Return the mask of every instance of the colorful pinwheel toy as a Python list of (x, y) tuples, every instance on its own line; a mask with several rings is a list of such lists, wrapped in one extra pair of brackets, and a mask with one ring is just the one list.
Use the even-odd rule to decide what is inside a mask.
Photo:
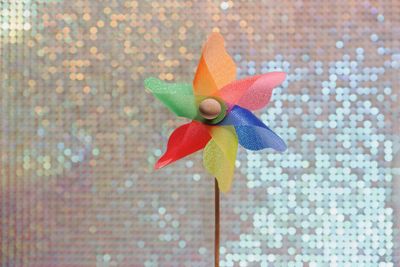
[(254, 115), (250, 110), (257, 110), (263, 108), (270, 100), (273, 88), (285, 81), (285, 72), (274, 72), (253, 76), (240, 80), (236, 80), (236, 65), (232, 59), (225, 50), (223, 37), (218, 33), (212, 33), (205, 44), (202, 53), (192, 85), (185, 83), (167, 83), (156, 78), (149, 78), (145, 80), (145, 87), (169, 109), (178, 116), (185, 117), (193, 121), (176, 128), (169, 138), (166, 152), (155, 164), (156, 170), (186, 156), (204, 148), (203, 161), (204, 166), (217, 180), (219, 188), (222, 192), (227, 192), (231, 187), (234, 172), (238, 143), (249, 150), (260, 150), (266, 148), (270, 148), (280, 151), (284, 151), (286, 146), (283, 140)]

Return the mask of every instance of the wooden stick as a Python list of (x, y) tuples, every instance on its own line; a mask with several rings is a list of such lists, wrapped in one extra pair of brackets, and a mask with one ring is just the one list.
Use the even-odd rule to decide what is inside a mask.
[(215, 266), (215, 267), (219, 267), (219, 258), (220, 238), (220, 197), (218, 184), (216, 178), (215, 180), (215, 236), (214, 241), (215, 239), (214, 248), (214, 252), (215, 260), (214, 258)]

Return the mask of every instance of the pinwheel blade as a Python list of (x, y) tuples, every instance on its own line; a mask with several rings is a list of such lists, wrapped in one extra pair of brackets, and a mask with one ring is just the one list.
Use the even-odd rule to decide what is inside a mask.
[(191, 84), (179, 83), (168, 83), (156, 78), (152, 77), (147, 79), (146, 79), (144, 83), (146, 88), (170, 110), (178, 116), (193, 119), (197, 116), (197, 107), (195, 103), (195, 98), (193, 94), (193, 89)]
[(266, 148), (272, 148), (278, 151), (284, 151), (287, 147), (284, 141), (253, 114), (250, 111), (239, 106), (234, 106), (230, 112), (223, 121), (220, 122), (219, 125), (230, 125), (235, 127), (238, 138), (241, 145), (247, 149), (252, 150), (260, 150)]
[(194, 87), (194, 94), (202, 96), (209, 96), (218, 94), (219, 89), (236, 79), (236, 65), (225, 49), (223, 37), (218, 33), (212, 33), (209, 37), (203, 48), (202, 54), (198, 66), (193, 83)]
[(214, 176), (217, 180), (219, 188), (222, 192), (226, 192), (230, 190), (232, 182), (234, 172), (236, 156), (237, 152), (238, 144), (237, 136), (233, 127), (225, 126), (218, 126), (216, 127), (211, 127), (210, 131), (212, 138), (207, 145), (204, 150), (203, 159), (203, 163), (208, 172)]
[(232, 105), (238, 105), (244, 108), (252, 110), (257, 110), (262, 108), (268, 104), (271, 98), (272, 94), (274, 88), (279, 85), (285, 80), (286, 74), (283, 72), (272, 72), (267, 74), (258, 75), (246, 78), (241, 80), (235, 81), (223, 87), (219, 92), (220, 97), (227, 102)]
[(195, 152), (205, 147), (211, 138), (209, 131), (205, 125), (196, 121), (191, 122), (183, 125), (174, 130), (170, 137), (167, 145), (167, 149), (164, 155), (159, 159), (155, 165), (155, 169), (161, 168)]

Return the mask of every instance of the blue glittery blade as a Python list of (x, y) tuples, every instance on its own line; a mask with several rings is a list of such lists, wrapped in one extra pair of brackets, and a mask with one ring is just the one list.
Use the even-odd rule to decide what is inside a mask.
[(219, 125), (233, 125), (236, 130), (240, 144), (247, 149), (252, 150), (260, 150), (266, 148), (272, 148), (278, 151), (284, 151), (287, 147), (284, 141), (275, 133), (270, 129), (251, 112), (248, 110), (236, 105), (232, 109), (223, 121), (220, 122)]

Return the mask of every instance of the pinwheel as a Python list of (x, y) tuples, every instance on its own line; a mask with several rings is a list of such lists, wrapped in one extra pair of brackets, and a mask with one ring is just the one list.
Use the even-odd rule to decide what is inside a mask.
[(240, 80), (236, 80), (236, 66), (234, 62), (225, 50), (223, 37), (218, 33), (212, 33), (204, 46), (194, 79), (193, 84), (183, 83), (167, 83), (156, 78), (149, 78), (145, 80), (145, 87), (169, 109), (178, 116), (187, 118), (192, 121), (183, 125), (174, 130), (169, 138), (166, 153), (155, 163), (155, 169), (159, 169), (199, 150), (204, 148), (203, 161), (204, 166), (215, 178), (215, 242), (214, 247), (215, 267), (219, 267), (219, 213), (219, 191), (226, 192), (230, 190), (234, 172), (238, 142), (246, 149), (257, 150), (268, 148), (283, 152), (286, 148), (285, 142), (251, 112), (262, 108), (270, 101), (273, 89), (285, 80), (285, 72), (274, 72), (253, 76)]
[(212, 33), (204, 46), (194, 79), (192, 84), (186, 83), (168, 83), (153, 77), (145, 80), (145, 87), (169, 109), (178, 116), (187, 118), (192, 121), (183, 125), (174, 130), (169, 138), (166, 153), (155, 163), (155, 169), (161, 168), (197, 151), (204, 148), (203, 159), (203, 164), (206, 170), (216, 178), (220, 191), (225, 192), (230, 191), (234, 172), (238, 143), (245, 148), (251, 150), (260, 150), (266, 148), (271, 148), (277, 151), (284, 151), (286, 147), (285, 142), (251, 112), (263, 108), (271, 99), (273, 88), (279, 85), (284, 81), (286, 76), (284, 72), (273, 72), (249, 77), (236, 81), (236, 64), (225, 50), (223, 37), (218, 33)]

